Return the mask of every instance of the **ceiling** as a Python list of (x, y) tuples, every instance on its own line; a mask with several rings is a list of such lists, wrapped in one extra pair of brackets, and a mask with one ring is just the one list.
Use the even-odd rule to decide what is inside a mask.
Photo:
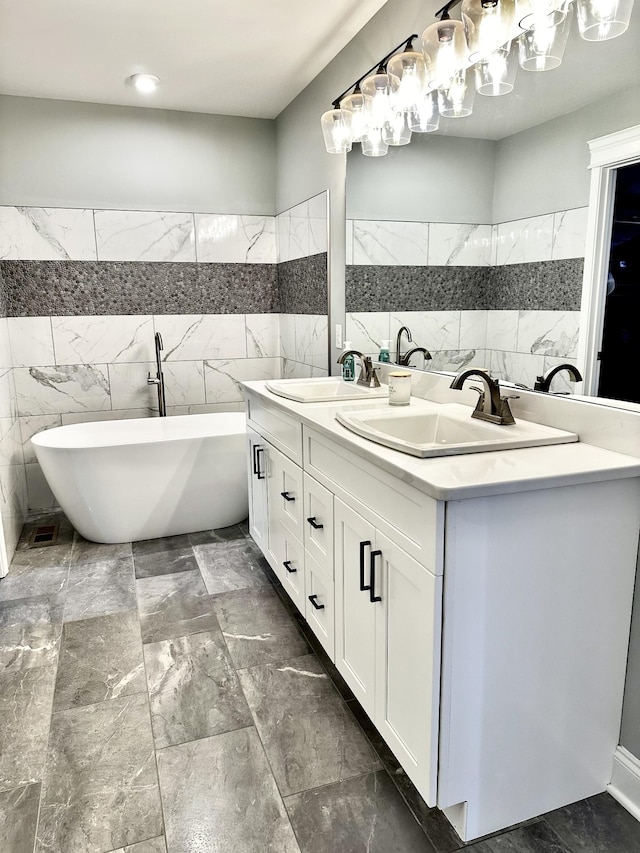
[[(275, 118), (333, 58), (387, 1), (383, 0), (323, 0), (317, 4), (304, 0), (153, 0), (0, 0), (0, 91), (4, 94), (265, 118)], [(159, 76), (162, 84), (152, 96), (144, 97), (124, 81), (130, 74), (145, 71)]]

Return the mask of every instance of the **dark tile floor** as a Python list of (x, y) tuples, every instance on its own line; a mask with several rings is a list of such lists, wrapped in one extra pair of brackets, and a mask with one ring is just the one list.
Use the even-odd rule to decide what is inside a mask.
[(426, 807), (246, 534), (245, 526), (125, 545), (97, 545), (81, 539), (61, 516), (61, 533), (56, 545), (28, 550), (26, 528), (8, 576), (0, 582), (0, 852), (5, 853), (280, 853), (450, 853), (463, 848), (472, 853), (640, 853), (640, 824), (605, 793), (465, 847), (439, 811)]

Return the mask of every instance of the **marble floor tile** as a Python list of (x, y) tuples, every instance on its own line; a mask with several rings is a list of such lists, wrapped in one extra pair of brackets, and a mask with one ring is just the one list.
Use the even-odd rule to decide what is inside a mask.
[(47, 568), (35, 568), (31, 570), (15, 571), (11, 568), (7, 575), (0, 580), (0, 601), (14, 600), (20, 598), (43, 595), (51, 596), (62, 595), (66, 592), (68, 573), (68, 566), (60, 566)]
[(147, 840), (112, 851), (111, 853), (167, 853), (167, 850), (164, 836), (153, 839)]
[(34, 844), (39, 808), (41, 785), (37, 783), (0, 793), (0, 849), (6, 853), (33, 853)]
[(95, 543), (85, 539), (81, 535), (77, 534), (73, 544), (71, 559), (71, 566), (81, 565), (98, 562), (105, 560), (132, 557), (132, 552), (131, 543), (117, 543), (113, 544)]
[(59, 712), (53, 715), (36, 850), (42, 853), (100, 853), (162, 835), (162, 820), (157, 775), (146, 695), (139, 694), (85, 707)]
[(209, 544), (215, 542), (231, 542), (243, 540), (247, 535), (248, 527), (245, 528), (244, 523), (236, 524), (228, 527), (202, 531), (188, 534), (191, 546)]
[(212, 598), (212, 603), (236, 669), (243, 668), (302, 655), (308, 653), (308, 645), (271, 587), (265, 586), (220, 594)]
[(61, 631), (64, 602), (62, 596), (30, 596), (20, 599), (13, 599), (0, 603), (0, 673), (5, 672), (30, 669), (35, 667), (56, 665)]
[(221, 633), (217, 630), (145, 645), (144, 652), (155, 746), (159, 748), (181, 743), (252, 725), (253, 721)]
[(306, 655), (277, 663), (241, 670), (239, 677), (280, 791), (284, 796), (364, 774), (382, 767), (378, 757), (344, 703), (317, 659), (314, 655)]
[[(545, 821), (541, 820), (483, 840), (463, 848), (470, 853), (576, 853), (578, 848), (571, 847), (567, 847)], [(579, 848), (601, 851), (605, 850), (609, 852), (613, 849), (606, 847), (595, 846), (591, 848)], [(634, 848), (623, 848), (628, 851)]]
[(194, 568), (193, 570), (144, 578), (136, 580), (136, 591), (140, 615), (144, 617), (190, 599), (207, 596), (207, 592), (198, 568)]
[(179, 548), (164, 551), (134, 554), (135, 575), (138, 579), (198, 570), (198, 565), (195, 559), (191, 545), (184, 548)]
[(544, 815), (546, 821), (573, 853), (629, 853), (640, 849), (640, 823), (607, 793), (602, 793)]
[(270, 584), (260, 565), (261, 561), (257, 549), (245, 539), (240, 542), (194, 545), (193, 551), (208, 592), (214, 594), (252, 587), (258, 587)]
[(64, 623), (54, 697), (54, 711), (96, 703), (145, 691), (146, 685), (138, 614), (135, 610)]
[(136, 606), (135, 583), (132, 557), (109, 559), (75, 566), (70, 569), (64, 615), (64, 621), (79, 620), (120, 611), (135, 610)]
[(10, 567), (10, 572), (14, 574), (22, 573), (36, 569), (65, 568), (69, 567), (72, 550), (72, 542), (68, 542), (44, 547), (16, 549)]
[(331, 850), (336, 851), (351, 851), (360, 850), (374, 853), (437, 853), (411, 814), (385, 771), (379, 771), (294, 795), (285, 799), (285, 806), (303, 853), (327, 853), (327, 838), (331, 837)]
[(132, 543), (132, 547), (134, 558), (145, 555), (163, 553), (175, 550), (182, 550), (188, 548), (190, 543), (188, 534), (144, 540), (140, 540)]
[(140, 616), (143, 644), (158, 642), (164, 640), (218, 629), (219, 625), (212, 606), (213, 598), (207, 595), (195, 597), (173, 602), (160, 602)]
[(240, 853), (299, 853), (299, 848), (255, 730), (253, 726), (158, 751), (158, 767), (165, 818), (168, 849), (175, 852)]
[(0, 791), (42, 780), (49, 732), (55, 676), (55, 667), (48, 666), (29, 669), (0, 675)]

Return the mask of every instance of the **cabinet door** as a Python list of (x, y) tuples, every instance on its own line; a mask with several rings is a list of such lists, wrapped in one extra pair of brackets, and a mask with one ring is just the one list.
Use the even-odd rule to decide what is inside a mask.
[(303, 616), (306, 608), (305, 597), (305, 578), (304, 549), (297, 539), (290, 534), (285, 526), (280, 526), (281, 546), (278, 553), (281, 560), (278, 575), (284, 588)]
[(381, 600), (376, 602), (376, 693), (374, 723), (430, 807), (435, 805), (437, 760), (440, 658), (442, 578), (433, 575), (388, 538), (377, 532), (374, 552), (373, 593)]
[(278, 451), (273, 449), (271, 455), (272, 463), (269, 481), (269, 494), (270, 514), (275, 517), (276, 513), (279, 519), (300, 542), (304, 542), (304, 502), (303, 473), (301, 468)]
[(335, 664), (354, 694), (372, 719), (374, 715), (375, 647), (376, 606), (370, 599), (369, 585), (371, 553), (374, 548), (375, 531), (373, 526), (336, 497), (335, 504), (335, 610), (336, 615), (335, 636)]
[(305, 619), (318, 638), (332, 661), (334, 660), (334, 606), (333, 581), (309, 554), (305, 552)]
[(306, 552), (312, 557), (329, 576), (333, 578), (333, 495), (313, 478), (304, 473), (304, 516), (305, 520), (304, 543)]
[(268, 491), (267, 468), (267, 444), (256, 432), (248, 431), (248, 445), (249, 463), (248, 467), (249, 487), (249, 512), (250, 534), (265, 556), (268, 556)]

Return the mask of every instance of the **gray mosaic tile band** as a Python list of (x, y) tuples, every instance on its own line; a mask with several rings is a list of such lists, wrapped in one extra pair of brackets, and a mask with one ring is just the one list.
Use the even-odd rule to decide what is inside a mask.
[(396, 266), (346, 266), (346, 312), (407, 311), (488, 310), (580, 310), (584, 259), (572, 259), (490, 267)]
[(3, 277), (1, 267), (0, 269), (0, 317), (7, 317), (7, 307), (6, 288), (6, 284)]
[(360, 265), (346, 267), (346, 312), (466, 310), (486, 308), (484, 302), (489, 288), (492, 269), (488, 267), (406, 266), (389, 266)]
[(205, 264), (186, 263), (37, 261), (1, 261), (0, 274), (4, 280), (8, 316), (129, 315), (141, 314), (260, 313), (278, 313), (280, 309), (276, 264), (209, 263)]
[(287, 314), (328, 314), (328, 262), (327, 253), (320, 253), (307, 257), (279, 263), (278, 268), (278, 283), (281, 311)]

